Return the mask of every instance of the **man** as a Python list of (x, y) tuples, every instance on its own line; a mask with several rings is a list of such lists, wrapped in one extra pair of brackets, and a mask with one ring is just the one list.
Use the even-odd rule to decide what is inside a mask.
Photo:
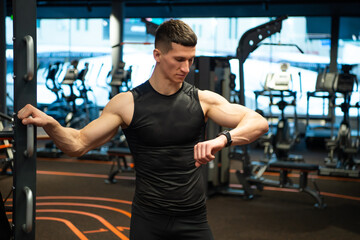
[[(248, 144), (268, 131), (268, 123), (263, 117), (248, 108), (235, 104), (231, 104), (223, 97), (210, 91), (201, 91), (184, 81), (194, 60), (197, 37), (188, 25), (179, 20), (169, 20), (160, 25), (156, 34), (153, 54), (156, 64), (151, 78), (141, 85), (128, 92), (118, 94), (107, 104), (99, 118), (80, 130), (63, 127), (51, 117), (30, 105), (26, 106), (17, 114), (24, 124), (34, 124), (43, 128), (62, 151), (71, 156), (79, 156), (94, 148), (101, 146), (112, 138), (117, 133), (119, 125), (123, 129), (135, 161), (136, 179), (136, 187), (132, 210), (130, 239), (142, 240), (177, 239), (198, 239), (209, 240), (214, 238), (207, 222), (205, 200), (205, 183), (201, 174), (201, 167), (215, 158), (214, 154), (226, 146)], [(205, 125), (208, 118), (225, 127), (232, 128), (230, 132), (221, 133), (217, 138), (204, 141)]]

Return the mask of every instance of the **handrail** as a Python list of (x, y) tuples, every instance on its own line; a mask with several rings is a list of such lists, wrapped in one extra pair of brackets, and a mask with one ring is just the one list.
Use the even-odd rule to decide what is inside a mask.
[(29, 187), (25, 186), (24, 189), (23, 188), (26, 198), (26, 211), (25, 224), (22, 225), (22, 229), (27, 233), (29, 233), (32, 231), (33, 225), (33, 195), (32, 191)]
[[(28, 125), (27, 126), (27, 140), (26, 147), (27, 145), (25, 152), (24, 150), (24, 155), (29, 158), (33, 156), (34, 150), (34, 126), (30, 124)], [(30, 115), (29, 118), (32, 118)]]
[(34, 75), (34, 68), (35, 70), (34, 63), (34, 43), (33, 39), (30, 35), (26, 35), (24, 38), (24, 40), (26, 44), (26, 75), (25, 73), (24, 78), (26, 81), (30, 81), (33, 79)]

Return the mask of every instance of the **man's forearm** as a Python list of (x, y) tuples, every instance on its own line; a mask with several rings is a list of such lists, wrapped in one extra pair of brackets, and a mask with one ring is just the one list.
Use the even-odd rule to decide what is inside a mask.
[(230, 133), (233, 143), (232, 145), (241, 145), (248, 144), (254, 141), (267, 132), (269, 128), (267, 120), (261, 117), (262, 118), (256, 117), (252, 118), (250, 118), (241, 123), (235, 128), (230, 131)]
[(81, 148), (80, 133), (81, 135), (80, 130), (64, 127), (59, 124), (56, 120), (55, 120), (43, 127), (45, 131), (54, 142), (57, 147), (66, 154), (70, 156), (80, 156), (86, 152), (84, 150), (82, 146)]

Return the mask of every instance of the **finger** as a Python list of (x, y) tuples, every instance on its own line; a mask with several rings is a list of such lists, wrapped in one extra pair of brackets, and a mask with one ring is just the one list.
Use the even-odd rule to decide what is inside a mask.
[(194, 147), (194, 158), (196, 161), (197, 157), (197, 151), (198, 145), (197, 143)]
[(197, 161), (201, 164), (205, 164), (207, 162), (206, 159), (206, 145), (202, 144), (199, 144), (198, 149), (198, 156)]
[(17, 115), (19, 119), (23, 119), (27, 118), (27, 117), (32, 115), (32, 112), (31, 105), (27, 104), (29, 105), (27, 105), (23, 108), (20, 110), (19, 111)]
[(203, 164), (200, 164), (200, 163), (196, 161), (195, 164), (195, 165), (197, 168), (201, 166)]
[(22, 118), (22, 123), (25, 125), (33, 124), (35, 122), (32, 116), (31, 115), (27, 117), (23, 119)]

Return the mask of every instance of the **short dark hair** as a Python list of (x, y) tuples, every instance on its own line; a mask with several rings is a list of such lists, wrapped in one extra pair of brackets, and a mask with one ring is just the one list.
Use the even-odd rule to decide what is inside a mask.
[(172, 49), (171, 43), (176, 43), (185, 46), (191, 47), (196, 46), (197, 42), (197, 36), (189, 26), (184, 21), (171, 19), (162, 23), (158, 28), (156, 32), (155, 39), (155, 48), (161, 49), (165, 53)]

